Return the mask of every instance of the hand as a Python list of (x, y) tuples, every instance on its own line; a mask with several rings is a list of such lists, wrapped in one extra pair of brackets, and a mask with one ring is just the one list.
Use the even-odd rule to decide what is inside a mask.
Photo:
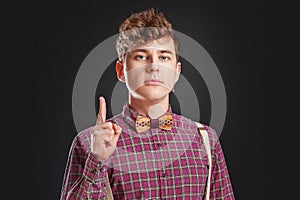
[(104, 97), (100, 97), (99, 100), (99, 110), (96, 124), (91, 130), (91, 151), (96, 157), (99, 161), (102, 161), (108, 159), (114, 151), (115, 151), (118, 139), (122, 130), (117, 124), (110, 122), (106, 122), (106, 103)]

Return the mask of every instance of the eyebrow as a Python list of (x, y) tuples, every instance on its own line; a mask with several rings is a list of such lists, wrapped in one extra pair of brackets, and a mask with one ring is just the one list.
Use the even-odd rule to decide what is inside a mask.
[[(147, 49), (136, 49), (131, 52), (144, 52), (146, 53), (150, 50)], [(161, 50), (158, 52), (162, 53), (173, 54), (175, 54), (175, 53), (169, 50)]]

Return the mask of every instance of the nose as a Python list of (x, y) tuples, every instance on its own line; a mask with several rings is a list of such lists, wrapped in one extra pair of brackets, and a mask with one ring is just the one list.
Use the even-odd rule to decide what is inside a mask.
[(158, 71), (159, 69), (158, 64), (159, 66), (159, 59), (155, 57), (157, 56), (152, 56), (150, 60), (149, 65), (147, 68), (147, 71), (150, 72)]
[(152, 72), (159, 71), (159, 69), (158, 64), (150, 63), (149, 62), (149, 66), (147, 68), (147, 72)]
[(159, 63), (159, 59), (157, 54), (155, 53), (154, 52), (152, 56), (150, 56), (150, 63), (154, 64), (158, 64)]

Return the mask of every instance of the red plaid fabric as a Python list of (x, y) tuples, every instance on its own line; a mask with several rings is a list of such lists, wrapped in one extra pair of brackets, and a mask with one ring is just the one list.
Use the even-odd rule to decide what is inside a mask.
[[(90, 127), (77, 134), (73, 141), (70, 151), (65, 172), (61, 194), (61, 200), (104, 199), (106, 198), (106, 194), (105, 177), (107, 172), (109, 177), (114, 199), (198, 199), (204, 199), (205, 193), (206, 183), (208, 175), (208, 160), (202, 139), (198, 132), (197, 127), (193, 121), (175, 113), (174, 114), (169, 106), (168, 112), (172, 114), (173, 120), (173, 125), (172, 130), (163, 130), (159, 128), (152, 128), (142, 133), (137, 133), (135, 129), (135, 120), (138, 114), (125, 102), (122, 113), (107, 120), (117, 123), (123, 130), (119, 138), (116, 150), (109, 159), (104, 162), (100, 162), (96, 160), (94, 155), (90, 151)], [(208, 126), (204, 125), (209, 135), (212, 153), (212, 170), (210, 199), (235, 200), (223, 152), (217, 136), (214, 130)]]

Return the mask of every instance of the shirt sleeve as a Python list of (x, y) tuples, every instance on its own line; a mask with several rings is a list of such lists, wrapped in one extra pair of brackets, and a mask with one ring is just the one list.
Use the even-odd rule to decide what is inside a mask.
[(105, 177), (107, 172), (108, 167), (107, 163), (98, 161), (92, 153), (87, 150), (88, 144), (84, 144), (88, 142), (83, 140), (76, 136), (71, 146), (65, 171), (64, 176), (60, 200), (72, 200), (95, 199), (103, 199), (106, 195)]
[(224, 155), (220, 142), (216, 133), (212, 128), (208, 128), (208, 132), (210, 139), (212, 158), (212, 171), (211, 178), (210, 195), (210, 199), (219, 200), (233, 200), (235, 199), (231, 182)]

